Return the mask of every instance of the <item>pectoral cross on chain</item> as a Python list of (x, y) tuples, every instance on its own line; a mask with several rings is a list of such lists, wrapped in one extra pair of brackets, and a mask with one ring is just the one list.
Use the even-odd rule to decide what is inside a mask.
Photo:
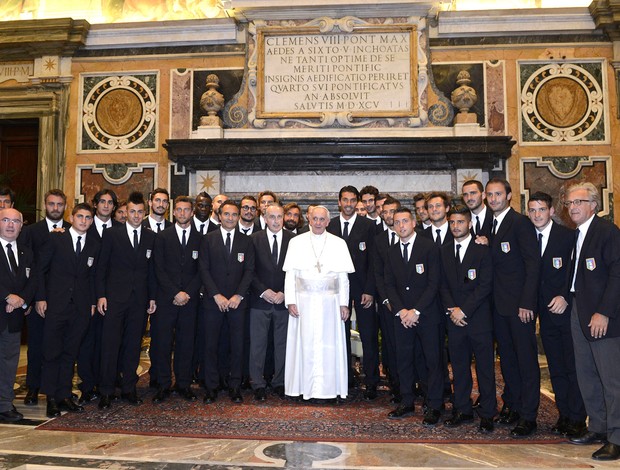
[(316, 265), (315, 265), (318, 271), (318, 273), (321, 273), (321, 266), (323, 265), (321, 265), (319, 260), (317, 258), (317, 262)]

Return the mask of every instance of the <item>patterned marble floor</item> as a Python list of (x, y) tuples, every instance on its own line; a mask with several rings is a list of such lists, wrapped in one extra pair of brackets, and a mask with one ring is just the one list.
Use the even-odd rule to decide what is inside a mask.
[(35, 430), (36, 426), (45, 421), (45, 402), (42, 398), (36, 407), (25, 407), (20, 400), (16, 400), (16, 406), (26, 419), (18, 425), (0, 425), (0, 469), (22, 470), (83, 469), (132, 470), (205, 470), (220, 469), (233, 470), (287, 468), (300, 469), (313, 468), (336, 469), (469, 469), (492, 468), (508, 469), (579, 468), (618, 468), (618, 462), (596, 462), (589, 457), (598, 446), (575, 446), (567, 443), (539, 445), (513, 444), (487, 444), (478, 446), (461, 444), (397, 444), (282, 442), (275, 441), (219, 440), (140, 436), (135, 435)]

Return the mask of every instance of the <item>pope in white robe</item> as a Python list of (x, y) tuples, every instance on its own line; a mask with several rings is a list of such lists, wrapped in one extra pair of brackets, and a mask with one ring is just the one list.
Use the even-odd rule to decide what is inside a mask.
[(354, 267), (345, 241), (325, 231), (330, 219), (328, 210), (322, 206), (315, 206), (310, 215), (310, 231), (295, 237), (290, 241), (283, 269), (286, 273), (285, 282), (285, 301), (290, 313), (288, 326), (285, 371), (285, 394), (291, 396), (301, 396), (305, 399), (315, 399), (346, 398), (348, 391), (348, 380), (347, 353), (344, 322), (348, 318), (349, 288), (348, 273), (354, 272)]

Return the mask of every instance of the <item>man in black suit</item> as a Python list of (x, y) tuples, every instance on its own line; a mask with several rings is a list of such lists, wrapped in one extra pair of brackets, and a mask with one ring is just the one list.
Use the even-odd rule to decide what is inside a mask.
[(192, 226), (193, 211), (191, 198), (179, 195), (175, 200), (174, 212), (175, 224), (158, 235), (155, 240), (154, 259), (158, 284), (157, 297), (157, 311), (152, 326), (156, 331), (158, 360), (157, 381), (159, 388), (152, 402), (160, 403), (166, 400), (170, 395), (172, 383), (171, 361), (174, 348), (175, 391), (185, 399), (191, 401), (196, 400), (196, 396), (191, 389), (192, 375), (192, 359), (197, 309), (200, 299), (199, 295), (201, 283), (198, 257), (202, 236)]
[(23, 218), (20, 212), (11, 208), (2, 208), (0, 212), (0, 242), (4, 255), (0, 255), (0, 303), (0, 422), (14, 422), (23, 419), (23, 415), (17, 411), (13, 404), (14, 397), (14, 385), (19, 360), (21, 331), (24, 320), (24, 313), (33, 298), (36, 285), (35, 273), (33, 269), (34, 259), (32, 251), (17, 241), (23, 225)]
[(126, 224), (106, 229), (102, 241), (100, 261), (97, 267), (96, 278), (97, 310), (103, 317), (102, 344), (105, 345), (101, 358), (100, 393), (99, 409), (106, 409), (110, 407), (115, 393), (117, 372), (122, 373), (121, 388), (121, 398), (133, 405), (138, 405), (143, 402), (137, 394), (136, 385), (138, 378), (136, 372), (139, 362), (142, 336), (146, 326), (146, 316), (154, 313), (156, 309), (155, 295), (157, 287), (152, 258), (155, 239), (155, 233), (142, 227), (146, 206), (142, 193), (133, 192), (128, 199), (128, 218)]
[(377, 224), (375, 228), (377, 234), (382, 233), (384, 229), (380, 212), (377, 207), (376, 200), (379, 194), (379, 190), (375, 187), (371, 185), (366, 185), (360, 191), (360, 201), (366, 211), (366, 217)]
[(389, 247), (385, 272), (385, 286), (394, 317), (394, 323), (398, 361), (398, 370), (402, 403), (387, 416), (392, 419), (400, 419), (414, 414), (415, 358), (416, 343), (421, 342), (427, 369), (428, 387), (426, 400), (427, 410), (424, 415), (423, 424), (430, 426), (437, 424), (441, 415), (443, 382), (442, 363), (442, 350), (445, 331), (442, 326), (440, 309), (437, 296), (441, 278), (440, 256), (438, 247), (428, 238), (420, 236), (415, 231), (415, 218), (408, 208), (402, 207), (394, 213), (394, 227), (400, 238), (400, 243)]
[(243, 400), (240, 390), (243, 368), (243, 335), (248, 292), (253, 278), (255, 260), (254, 247), (249, 237), (242, 234), (238, 229), (239, 207), (235, 202), (229, 200), (222, 203), (219, 209), (220, 229), (207, 234), (203, 239), (199, 257), (201, 276), (205, 294), (204, 299), (206, 314), (206, 326), (204, 372), (206, 391), (204, 402), (208, 404), (213, 403), (217, 397), (216, 390), (219, 384), (218, 359), (218, 348), (223, 321), (227, 320), (229, 325), (230, 355), (230, 365), (229, 394), (232, 401), (239, 404)]
[(91, 317), (95, 312), (94, 273), (100, 247), (99, 241), (86, 235), (93, 216), (91, 205), (80, 203), (75, 206), (70, 217), (71, 227), (63, 232), (54, 232), (49, 235), (49, 239), (41, 251), (37, 264), (37, 278), (39, 279), (36, 297), (36, 312), (46, 318), (43, 339), (43, 359), (41, 389), (47, 396), (47, 417), (60, 417), (60, 411), (64, 410), (74, 412), (83, 411), (83, 407), (75, 403), (71, 398), (74, 367), (80, 344), (87, 330)]
[(573, 344), (570, 325), (569, 290), (571, 258), (574, 245), (575, 232), (551, 220), (555, 212), (551, 195), (541, 192), (536, 192), (530, 196), (528, 203), (528, 216), (535, 227), (540, 250), (541, 266), (538, 302), (538, 312), (540, 324), (540, 334), (546, 355), (557, 408), (559, 412), (559, 418), (552, 428), (552, 433), (572, 436), (581, 435), (585, 429), (586, 414), (577, 379)]
[(171, 222), (165, 218), (166, 213), (168, 209), (170, 196), (168, 190), (164, 188), (157, 188), (152, 191), (148, 202), (149, 208), (149, 215), (144, 220), (142, 224), (144, 228), (151, 230), (158, 233), (171, 226)]
[(253, 278), (250, 305), (250, 359), (249, 370), (255, 400), (262, 401), (266, 400), (265, 360), (269, 342), (270, 330), (273, 335), (273, 349), (274, 371), (271, 383), (275, 393), (282, 398), (284, 397), (284, 368), (289, 314), (284, 302), (284, 284), (285, 274), (282, 269), (290, 240), (295, 235), (283, 229), (284, 210), (278, 202), (267, 207), (264, 214), (267, 228), (252, 235), (251, 238), (254, 245), (255, 257), (255, 273)]
[(490, 235), (493, 217), (492, 211), (488, 209), (485, 203), (486, 196), (482, 182), (475, 180), (468, 180), (462, 184), (462, 194), (463, 200), (471, 212), (472, 224), (472, 236), (476, 238), (484, 236), (488, 239)]
[(426, 208), (431, 225), (424, 230), (423, 235), (432, 239), (434, 243), (440, 247), (453, 242), (453, 237), (449, 229), (449, 225), (447, 219), (447, 215), (450, 208), (450, 199), (446, 193), (440, 192), (432, 192), (426, 200)]
[(493, 261), (494, 283), (493, 297), (494, 303), (494, 327), (500, 358), (501, 371), (506, 385), (502, 396), (504, 404), (497, 422), (501, 424), (517, 424), (511, 431), (511, 436), (517, 438), (525, 437), (534, 433), (537, 427), (536, 420), (540, 397), (540, 371), (538, 362), (536, 334), (536, 313), (538, 302), (538, 290), (540, 271), (540, 257), (534, 228), (529, 219), (513, 210), (509, 204), (512, 196), (510, 184), (504, 179), (491, 179), (486, 186), (486, 197), (490, 208), (494, 214), (490, 245)]
[(265, 216), (267, 207), (275, 203), (279, 202), (277, 195), (272, 191), (268, 190), (264, 190), (259, 193), (257, 197), (258, 209), (258, 213), (257, 222), (260, 230), (264, 230), (266, 227), (266, 223)]
[(249, 236), (256, 232), (261, 230), (261, 225), (258, 219), (257, 204), (256, 198), (251, 195), (246, 195), (241, 199), (240, 206), (240, 212), (238, 228), (245, 235)]
[(294, 234), (297, 234), (304, 224), (304, 220), (302, 216), (302, 212), (300, 207), (297, 203), (294, 202), (284, 205), (284, 228)]
[[(29, 248), (33, 251), (35, 260), (39, 260), (42, 248), (49, 238), (50, 232), (60, 228), (68, 230), (71, 224), (62, 218), (66, 207), (66, 195), (59, 189), (52, 189), (46, 193), (44, 198), (46, 218), (34, 224), (24, 227), (18, 241), (22, 245)], [(28, 390), (24, 400), (24, 405), (37, 405), (41, 379), (43, 356), (43, 335), (45, 319), (33, 309), (26, 317), (28, 338), (26, 383)]]
[[(355, 211), (355, 207), (359, 200), (359, 192), (354, 186), (345, 186), (339, 190), (340, 215), (332, 218), (328, 226), (327, 231), (345, 240), (356, 271), (349, 274), (349, 311), (354, 307), (363, 350), (362, 368), (365, 375), (365, 384), (364, 399), (369, 400), (377, 399), (377, 387), (379, 378), (378, 317), (374, 306), (375, 282), (372, 257), (377, 225), (372, 220), (362, 217), (358, 217)], [(351, 357), (350, 336), (351, 322), (350, 317), (345, 323), (347, 353), (349, 368), (349, 384), (352, 384), (353, 372), (351, 366)]]
[[(77, 369), (81, 382), (78, 387), (82, 391), (79, 401), (80, 405), (100, 398), (98, 387), (100, 374), (101, 352), (101, 339), (103, 320), (100, 315), (94, 315), (91, 319), (88, 330), (81, 344), (77, 362)], [(88, 236), (101, 240), (104, 230), (120, 224), (111, 217), (117, 205), (117, 197), (114, 191), (107, 189), (102, 189), (94, 195), (92, 202), (95, 211), (93, 222), (88, 231)]]
[(577, 226), (574, 268), (571, 273), (571, 291), (573, 295), (571, 318), (572, 337), (574, 342), (577, 376), (588, 417), (588, 429), (582, 435), (571, 438), (571, 442), (578, 444), (588, 444), (603, 441), (603, 446), (592, 454), (594, 460), (616, 460), (620, 458), (620, 402), (618, 395), (620, 388), (620, 281), (620, 231), (617, 226), (596, 215), (601, 208), (601, 201), (598, 189), (591, 183), (582, 183), (569, 187), (564, 204), (568, 209), (571, 219)]
[(209, 194), (203, 191), (196, 196), (194, 207), (193, 223), (197, 231), (202, 235), (215, 230), (219, 227), (219, 224), (214, 222), (210, 219), (212, 207), (212, 199)]
[(427, 194), (423, 193), (417, 193), (413, 198), (414, 207), (417, 218), (416, 228), (416, 232), (423, 233), (426, 229), (430, 228), (432, 224), (430, 220), (428, 211), (426, 205), (427, 198)]
[(468, 208), (461, 205), (451, 210), (448, 217), (451, 233), (455, 239), (441, 248), (442, 272), (441, 298), (449, 319), (447, 323), (448, 343), (454, 378), (454, 398), (453, 415), (443, 423), (447, 426), (454, 427), (473, 421), (471, 359), (475, 356), (476, 373), (480, 397), (477, 411), (481, 418), (479, 429), (483, 432), (493, 432), (493, 419), (497, 411), (497, 402), (496, 398), (492, 317), (490, 301), (493, 278), (491, 255), (487, 246), (475, 243), (471, 233), (471, 214)]

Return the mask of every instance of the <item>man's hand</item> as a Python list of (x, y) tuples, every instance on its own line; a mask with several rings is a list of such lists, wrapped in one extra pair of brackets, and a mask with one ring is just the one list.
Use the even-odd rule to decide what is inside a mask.
[[(21, 308), (24, 304), (25, 303), (24, 299), (19, 296), (15, 294), (9, 294), (6, 298), (5, 300), (7, 304), (7, 313), (11, 311), (15, 309)], [(12, 307), (10, 311), (8, 309), (9, 305), (10, 306)]]
[(606, 335), (608, 326), (609, 318), (606, 316), (599, 313), (594, 313), (588, 326), (590, 328), (591, 336), (598, 339), (603, 337)]
[(527, 323), (533, 320), (534, 320), (534, 313), (532, 310), (521, 308), (519, 308), (519, 312), (518, 315), (520, 319), (523, 323)]
[(229, 299), (228, 308), (231, 309), (236, 309), (239, 305), (242, 300), (242, 298), (240, 295), (236, 294)]
[(562, 314), (567, 309), (568, 303), (563, 296), (555, 296), (547, 306), (551, 313), (558, 314)]
[(489, 241), (487, 237), (485, 236), (477, 235), (475, 238), (475, 242), (476, 244), (487, 245), (487, 246), (489, 245)]
[(281, 304), (284, 302), (285, 298), (285, 296), (283, 292), (276, 292), (274, 298), (273, 303), (277, 305)]
[(174, 299), (173, 304), (178, 306), (182, 306), (186, 305), (189, 301), (190, 300), (190, 296), (185, 292), (184, 291), (180, 291), (175, 295)]
[(405, 328), (410, 328), (418, 325), (419, 319), (419, 315), (415, 314), (415, 309), (402, 309), (399, 313), (399, 315), (401, 322)]
[(299, 312), (297, 307), (296, 304), (289, 304), (288, 307), (289, 314), (293, 317), (298, 318), (299, 316)]
[(228, 311), (228, 306), (229, 302), (227, 298), (220, 294), (217, 294), (213, 296), (213, 297), (220, 311), (223, 312)]
[(92, 318), (95, 314), (97, 310), (97, 306), (95, 305), (91, 305), (91, 316)]
[(350, 313), (348, 306), (340, 306), (340, 313), (342, 321), (346, 321), (349, 317)]
[(366, 294), (362, 294), (361, 299), (361, 303), (364, 309), (365, 308), (370, 308), (372, 305), (374, 300), (372, 295)]
[(45, 301), (37, 301), (35, 305), (35, 309), (38, 315), (45, 319), (45, 315), (47, 308), (47, 302)]
[(98, 299), (97, 305), (97, 309), (99, 313), (103, 316), (105, 316), (107, 309), (107, 297), (103, 297)]
[(465, 321), (466, 317), (465, 315), (460, 308), (461, 307), (450, 307), (452, 308), (447, 308), (447, 310), (450, 314), (450, 318), (451, 320), (456, 326), (463, 327), (467, 325), (467, 322)]
[(155, 300), (149, 300), (149, 306), (147, 310), (147, 314), (151, 315), (155, 313), (157, 307), (156, 302)]
[(274, 304), (275, 303), (274, 298), (275, 300), (276, 293), (271, 289), (266, 289), (262, 294), (262, 298), (268, 302), (272, 304)]

